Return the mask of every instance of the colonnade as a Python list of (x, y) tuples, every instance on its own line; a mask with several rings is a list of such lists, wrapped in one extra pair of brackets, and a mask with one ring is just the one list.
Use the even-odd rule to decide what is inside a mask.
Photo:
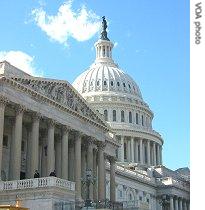
[(190, 205), (189, 200), (182, 197), (181, 197), (174, 195), (167, 195), (165, 200), (164, 198), (163, 200), (163, 196), (159, 197), (158, 198), (158, 202), (159, 204), (158, 209), (161, 210), (190, 210)]
[[(26, 110), (23, 106), (15, 105), (15, 114), (12, 127), (12, 133), (13, 137), (10, 143), (9, 180), (20, 180), (22, 147), (22, 133), (24, 116), (27, 115), (31, 118), (30, 123), (30, 134), (27, 140), (27, 149), (26, 178), (33, 178), (35, 170), (40, 171), (41, 176), (49, 176), (55, 169), (57, 177), (68, 180), (75, 181), (76, 193), (76, 200), (82, 200), (82, 176), (84, 175), (86, 167), (87, 168), (91, 169), (93, 174), (97, 179), (98, 183), (90, 187), (90, 200), (105, 200), (105, 159), (107, 158), (110, 162), (110, 175), (111, 179), (110, 190), (110, 199), (115, 202), (115, 161), (114, 157), (108, 156), (105, 153), (105, 143), (85, 135), (83, 133), (61, 124), (49, 118), (41, 117), (41, 113), (36, 113), (31, 110)], [(0, 173), (2, 169), (3, 150), (4, 124), (5, 120), (5, 108), (8, 103), (8, 100), (0, 98)], [(47, 126), (43, 130), (43, 136), (40, 128), (42, 124)], [(57, 139), (56, 138), (57, 129), (60, 132)], [(73, 138), (74, 139), (70, 140), (70, 135), (72, 134)]]
[(121, 147), (119, 149), (119, 157), (118, 157), (120, 162), (125, 162), (125, 161), (129, 162), (145, 164), (150, 165), (161, 165), (162, 163), (162, 145), (154, 141), (149, 140), (147, 139), (139, 138), (124, 136), (120, 135), (122, 136), (119, 136), (119, 142), (121, 143)]

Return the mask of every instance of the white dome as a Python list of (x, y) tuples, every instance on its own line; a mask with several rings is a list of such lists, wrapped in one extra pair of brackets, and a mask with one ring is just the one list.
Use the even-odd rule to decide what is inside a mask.
[(96, 59), (94, 63), (90, 67), (90, 68), (77, 77), (73, 84), (73, 85), (78, 91), (80, 93), (84, 95), (92, 95), (92, 93), (101, 92), (103, 95), (103, 92), (108, 93), (106, 92), (111, 92), (118, 95), (123, 94), (129, 95), (133, 98), (137, 99), (142, 100), (142, 96), (139, 87), (131, 77), (120, 69), (119, 69), (117, 63), (116, 65), (112, 59), (112, 50), (113, 46), (112, 42), (105, 40), (100, 40), (95, 43), (96, 53)]
[(73, 85), (78, 91), (79, 93), (83, 94), (90, 93), (98, 91), (105, 91), (130, 94), (134, 97), (142, 100), (142, 96), (139, 88), (132, 78), (121, 70), (113, 63), (112, 65), (99, 63), (94, 63), (91, 67), (79, 76), (77, 78), (74, 82)]

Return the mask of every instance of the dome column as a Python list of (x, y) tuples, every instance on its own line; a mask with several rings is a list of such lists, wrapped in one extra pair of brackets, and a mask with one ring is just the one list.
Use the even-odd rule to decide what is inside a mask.
[(143, 139), (141, 138), (139, 139), (140, 145), (140, 163), (143, 164)]
[(124, 136), (119, 137), (121, 138), (121, 143), (120, 141), (121, 145), (120, 149), (121, 153), (120, 160), (122, 162), (124, 162)]
[(154, 166), (157, 165), (156, 160), (156, 144), (157, 143), (153, 142), (153, 164)]
[(131, 137), (131, 162), (134, 162), (134, 137)]
[(149, 167), (150, 163), (150, 140), (147, 140), (147, 164)]
[(135, 140), (135, 162), (138, 163), (139, 162), (138, 157), (138, 142), (139, 141)]

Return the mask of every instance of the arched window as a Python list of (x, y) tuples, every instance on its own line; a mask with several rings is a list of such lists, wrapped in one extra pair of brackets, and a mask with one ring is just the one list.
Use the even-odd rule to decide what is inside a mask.
[(117, 82), (117, 86), (120, 86), (120, 84), (121, 83)]
[(125, 122), (125, 120), (124, 111), (122, 109), (121, 114), (121, 122)]
[(105, 87), (107, 84), (107, 82), (105, 80), (104, 83)]
[(105, 57), (105, 46), (103, 46), (103, 57)]
[(132, 112), (130, 110), (129, 115), (129, 123), (132, 123)]
[(144, 116), (142, 114), (142, 126), (144, 126)]
[(116, 110), (113, 110), (113, 121), (116, 121)]
[(111, 82), (111, 86), (115, 85), (114, 84), (112, 80)]
[(108, 121), (108, 111), (106, 110), (104, 110), (104, 117), (105, 121)]
[(136, 124), (140, 123), (139, 122), (138, 119), (139, 121), (138, 117), (138, 113), (136, 113)]

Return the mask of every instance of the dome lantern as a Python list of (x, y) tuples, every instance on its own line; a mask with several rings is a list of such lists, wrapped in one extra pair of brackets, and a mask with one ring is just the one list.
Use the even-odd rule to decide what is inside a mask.
[(109, 39), (107, 36), (107, 30), (106, 32), (107, 26), (107, 22), (105, 18), (105, 16), (103, 16), (102, 19), (102, 29), (100, 39), (95, 43), (96, 55), (96, 63), (101, 62), (105, 62), (114, 63), (114, 61), (112, 59), (112, 49), (114, 45), (113, 44)]

